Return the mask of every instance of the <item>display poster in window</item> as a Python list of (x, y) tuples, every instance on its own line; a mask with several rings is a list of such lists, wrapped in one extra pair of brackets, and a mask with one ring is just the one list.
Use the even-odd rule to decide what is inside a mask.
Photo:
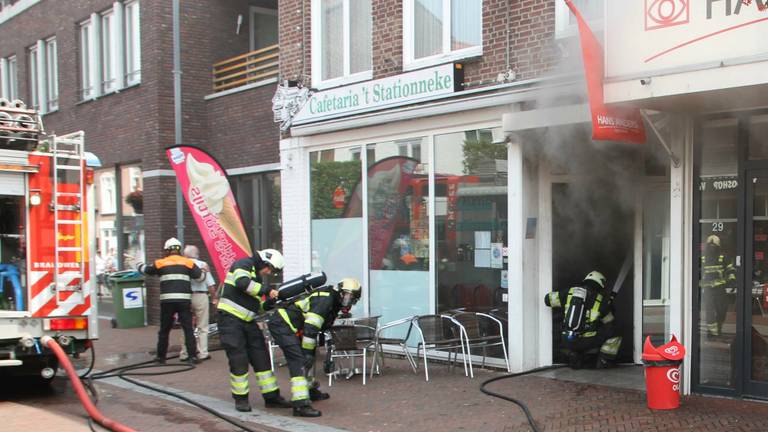
[(503, 269), (503, 243), (491, 243), (491, 250), (490, 267), (496, 269)]

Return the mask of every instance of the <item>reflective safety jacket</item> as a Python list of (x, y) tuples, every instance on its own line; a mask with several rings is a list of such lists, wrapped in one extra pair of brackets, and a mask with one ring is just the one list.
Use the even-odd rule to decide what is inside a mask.
[(269, 292), (269, 287), (262, 282), (258, 272), (267, 265), (258, 257), (250, 257), (236, 261), (231, 267), (227, 275), (218, 303), (217, 309), (228, 313), (246, 322), (252, 321), (256, 316), (264, 311), (264, 303)]
[(204, 280), (204, 272), (197, 266), (193, 260), (180, 255), (171, 255), (157, 260), (153, 264), (149, 265), (142, 263), (137, 265), (137, 270), (144, 275), (159, 276), (160, 282), (160, 302), (190, 302), (192, 297), (191, 284), (191, 280), (200, 281)]
[(736, 283), (736, 269), (734, 265), (726, 260), (722, 254), (716, 257), (711, 257), (701, 256), (701, 273), (700, 288), (718, 288), (735, 287)]
[(595, 293), (593, 289), (583, 286), (578, 286), (563, 290), (550, 292), (545, 298), (545, 304), (553, 309), (562, 308), (566, 313), (562, 325), (562, 333), (566, 335), (570, 330), (567, 323), (568, 316), (567, 312), (571, 306), (574, 290), (585, 289), (589, 292), (584, 305), (584, 311), (583, 323), (575, 333), (576, 337), (587, 338), (597, 336), (598, 329), (603, 325), (612, 324), (615, 318), (612, 309), (612, 303), (610, 298), (606, 299), (602, 293)]
[(286, 306), (278, 307), (277, 311), (293, 332), (302, 337), (301, 345), (304, 350), (314, 350), (317, 345), (317, 338), (320, 332), (324, 331), (331, 327), (341, 309), (341, 298), (338, 292), (329, 287), (316, 290), (309, 295)]

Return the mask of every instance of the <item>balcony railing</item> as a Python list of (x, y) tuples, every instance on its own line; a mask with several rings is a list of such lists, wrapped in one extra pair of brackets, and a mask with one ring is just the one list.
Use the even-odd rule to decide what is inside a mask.
[(253, 51), (215, 63), (213, 66), (213, 88), (214, 92), (219, 92), (250, 84), (256, 82), (272, 78), (277, 77), (279, 72), (279, 49), (277, 44)]

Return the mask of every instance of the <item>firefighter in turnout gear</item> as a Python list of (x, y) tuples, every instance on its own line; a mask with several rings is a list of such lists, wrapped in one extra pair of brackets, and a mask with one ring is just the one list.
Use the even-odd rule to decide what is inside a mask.
[(303, 298), (285, 305), (279, 305), (277, 310), (269, 319), (269, 329), (274, 340), (281, 348), (287, 361), (291, 377), (291, 389), (294, 416), (305, 417), (319, 417), (322, 413), (312, 407), (311, 401), (329, 399), (329, 395), (320, 391), (318, 383), (314, 380), (313, 373), (318, 336), (332, 326), (340, 312), (346, 314), (359, 299), (361, 294), (361, 285), (356, 279), (345, 278), (338, 285), (319, 288)]
[(606, 278), (599, 272), (593, 271), (586, 276), (580, 285), (563, 290), (551, 292), (545, 298), (545, 304), (553, 309), (562, 308), (564, 313), (564, 317), (561, 329), (561, 349), (568, 357), (570, 366), (576, 369), (591, 365), (589, 360), (598, 357), (595, 367), (600, 368), (609, 367), (616, 358), (622, 341), (615, 325), (612, 303), (612, 294), (605, 291)]
[(192, 322), (191, 307), (191, 300), (192, 296), (191, 285), (191, 280), (200, 281), (205, 280), (205, 272), (195, 264), (192, 260), (181, 255), (181, 244), (179, 240), (172, 238), (165, 242), (164, 249), (166, 256), (150, 265), (140, 263), (135, 267), (143, 275), (160, 276), (160, 303), (161, 321), (158, 336), (156, 360), (160, 363), (165, 363), (169, 341), (169, 335), (174, 322), (174, 315), (178, 315), (178, 319), (184, 332), (186, 349), (189, 354), (187, 361), (191, 363), (198, 363), (196, 344)]
[(268, 299), (275, 299), (278, 293), (263, 283), (262, 278), (270, 274), (279, 274), (284, 268), (284, 259), (280, 252), (273, 249), (259, 251), (252, 257), (239, 260), (232, 265), (226, 277), (217, 307), (219, 312), (217, 320), (221, 343), (226, 352), (230, 373), (230, 386), (236, 409), (243, 412), (251, 411), (249, 399), (249, 364), (253, 369), (267, 408), (291, 408), (291, 404), (280, 396), (277, 380), (271, 369), (268, 350), (263, 334), (255, 318), (264, 312), (264, 306)]
[(707, 238), (704, 252), (701, 257), (700, 282), (701, 295), (704, 305), (707, 335), (716, 336), (721, 334), (723, 326), (729, 306), (732, 302), (728, 294), (735, 294), (736, 284), (736, 268), (722, 252), (720, 238), (716, 235), (711, 235)]

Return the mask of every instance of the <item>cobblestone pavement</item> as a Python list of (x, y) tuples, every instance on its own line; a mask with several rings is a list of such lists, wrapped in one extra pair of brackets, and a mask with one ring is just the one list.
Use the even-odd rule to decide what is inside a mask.
[[(366, 432), (411, 430), (470, 431), (530, 431), (522, 411), (513, 404), (483, 395), (478, 390), (481, 381), (499, 374), (485, 370), (476, 370), (476, 378), (471, 380), (463, 376), (461, 367), (450, 370), (446, 365), (430, 364), (430, 382), (425, 382), (422, 374), (414, 375), (403, 360), (388, 359), (381, 376), (376, 376), (364, 387), (359, 376), (337, 381), (328, 389), (326, 379), (322, 386), (333, 396), (330, 400), (317, 403), (316, 407), (323, 411), (323, 417), (303, 424), (294, 423), (289, 410), (264, 410), (256, 392), (252, 392), (251, 403), (260, 411), (245, 417), (262, 430), (314, 430), (345, 430)], [(491, 384), (491, 389), (526, 401), (542, 429), (548, 431), (768, 431), (768, 404), (697, 396), (686, 397), (681, 408), (671, 412), (655, 412), (645, 408), (645, 397), (642, 392), (569, 382), (540, 377), (527, 376)], [(122, 384), (118, 387), (101, 381), (98, 386), (102, 396), (99, 406), (109, 415), (142, 431), (177, 431), (180, 426), (186, 431), (231, 431), (235, 428), (192, 408)], [(212, 353), (213, 358), (192, 371), (174, 375), (140, 378), (145, 382), (182, 390), (222, 409), (231, 409), (225, 354), (219, 351)], [(117, 330), (108, 328), (108, 321), (102, 321), (102, 334), (97, 346), (97, 368), (102, 370), (151, 358), (156, 328)], [(61, 381), (51, 394), (14, 398), (14, 402), (38, 407), (70, 417), (83, 413)], [(285, 367), (279, 369), (279, 381), (284, 393), (290, 388)], [(178, 331), (174, 331), (172, 341), (178, 346)], [(252, 377), (251, 389), (257, 388)]]

